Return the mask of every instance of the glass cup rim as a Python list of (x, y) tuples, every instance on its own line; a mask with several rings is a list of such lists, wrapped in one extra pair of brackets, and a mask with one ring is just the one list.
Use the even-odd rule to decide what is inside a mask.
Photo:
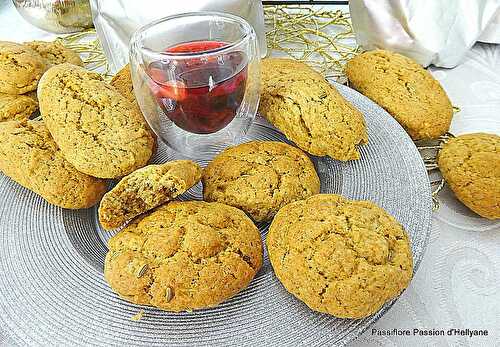
[[(141, 51), (145, 51), (149, 55), (157, 56), (169, 59), (189, 58), (213, 55), (216, 54), (223, 54), (239, 46), (255, 34), (253, 27), (243, 18), (232, 14), (214, 11), (201, 11), (199, 12), (188, 12), (172, 15), (158, 19), (139, 28), (133, 35), (131, 39), (131, 45), (134, 45), (136, 50)], [(143, 46), (139, 46), (140, 39), (139, 38), (143, 33), (157, 25), (171, 20), (188, 17), (213, 17), (215, 16), (230, 20), (241, 25), (244, 29), (243, 33), (240, 38), (222, 47), (196, 52), (176, 52), (156, 51)]]

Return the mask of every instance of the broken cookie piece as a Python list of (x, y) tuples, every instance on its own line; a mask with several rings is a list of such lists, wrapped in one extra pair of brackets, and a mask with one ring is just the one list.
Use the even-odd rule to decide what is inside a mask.
[(150, 165), (135, 171), (122, 179), (112, 190), (105, 194), (99, 206), (99, 220), (104, 229), (113, 229), (119, 227), (127, 221), (174, 198), (183, 193), (198, 182), (201, 176), (201, 168), (194, 162), (187, 160), (179, 160), (157, 165)]

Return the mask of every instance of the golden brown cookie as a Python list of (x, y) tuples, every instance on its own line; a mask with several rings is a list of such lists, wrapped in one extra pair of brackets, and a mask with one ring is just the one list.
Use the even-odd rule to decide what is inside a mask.
[(106, 257), (104, 271), (105, 278), (113, 290), (126, 300), (135, 303), (155, 306), (165, 310), (178, 312), (215, 306), (238, 293), (248, 285), (262, 265), (262, 244), (259, 231), (248, 217), (241, 210), (222, 204), (197, 201), (173, 202), (162, 206), (154, 211), (135, 220), (109, 241), (109, 252)]
[(46, 60), (51, 64), (55, 65), (65, 63), (69, 63), (80, 66), (84, 65), (78, 53), (66, 47), (59, 42), (55, 41), (51, 42), (43, 41), (31, 41), (23, 43), (28, 46), (37, 52)]
[(349, 80), (350, 86), (371, 99), (382, 107), (397, 120), (414, 140), (437, 138), (448, 131), (453, 114), (453, 110), (450, 100), (438, 81), (433, 78), (431, 74), (414, 61), (402, 55), (384, 50), (377, 50), (363, 53), (355, 57), (348, 62), (346, 68), (346, 73)]
[(13, 120), (0, 123), (0, 170), (19, 184), (33, 191), (50, 203), (67, 209), (78, 209), (91, 207), (99, 201), (106, 191), (106, 181), (91, 177), (78, 171), (65, 159), (42, 121), (26, 121), (22, 122)]
[[(136, 110), (142, 115), (142, 112), (135, 96), (133, 88), (131, 73), (129, 64), (126, 64), (112, 79), (110, 84), (118, 90), (126, 99), (130, 101)], [(155, 152), (157, 147), (157, 137), (148, 125), (150, 133), (154, 140), (154, 147), (153, 152)]]
[(438, 156), (438, 165), (444, 178), (459, 200), (472, 210), (481, 216), (492, 220), (500, 218), (500, 136), (494, 134), (474, 133), (459, 136), (451, 139), (444, 145)]
[(0, 41), (0, 93), (15, 94), (23, 94), (36, 89), (39, 81), (42, 75), (47, 69), (46, 61), (36, 52), (29, 47), (18, 43), (4, 41)]
[(412, 253), (408, 237), (402, 226), (384, 210), (371, 202), (348, 200), (338, 195), (330, 194), (319, 194), (304, 200), (292, 203), (281, 209), (275, 217), (270, 227), (266, 242), (271, 264), (278, 278), (287, 290), (314, 310), (342, 318), (361, 318), (371, 315), (380, 309), (385, 302), (394, 298), (407, 287), (412, 277)]
[(338, 93), (336, 89), (319, 74), (305, 64), (291, 59), (275, 58), (269, 58), (262, 61), (262, 89), (259, 112), (284, 133), (287, 137), (303, 150), (314, 155), (321, 156), (327, 155), (335, 159), (344, 160), (359, 159), (360, 155), (356, 146), (367, 141), (367, 135), (363, 115)]
[(157, 165), (149, 165), (133, 172), (124, 178), (110, 191), (104, 195), (99, 207), (99, 220), (104, 229), (113, 229), (120, 226), (129, 220), (168, 201), (172, 200), (183, 193), (198, 182), (201, 176), (201, 168), (195, 163), (189, 160), (179, 160)]
[(141, 115), (134, 108), (131, 103), (111, 86), (103, 81), (97, 73), (90, 72), (80, 67), (69, 64), (60, 64), (49, 69), (44, 75), (40, 82), (38, 93), (41, 113), (51, 134), (67, 160), (73, 164), (80, 171), (95, 177), (106, 178), (115, 178), (124, 176), (141, 167), (145, 166), (152, 154), (153, 140)]
[(0, 122), (11, 120), (24, 120), (29, 118), (38, 108), (38, 102), (30, 96), (24, 95), (14, 95), (10, 94), (0, 93)]
[(227, 149), (214, 158), (205, 169), (203, 173), (203, 189), (205, 201), (218, 201), (242, 209), (256, 221), (270, 220), (278, 211), (282, 207), (293, 201), (303, 199), (320, 192), (320, 182), (312, 162), (301, 150), (282, 142), (262, 141), (253, 141)]
[(119, 71), (114, 75), (110, 83), (114, 87), (136, 107), (139, 108), (134, 92), (133, 87), (131, 73), (129, 64), (127, 64)]

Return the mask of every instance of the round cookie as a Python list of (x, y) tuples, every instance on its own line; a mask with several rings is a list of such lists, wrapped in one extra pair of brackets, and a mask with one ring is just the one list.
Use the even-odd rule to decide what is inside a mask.
[(305, 64), (295, 60), (279, 58), (267, 58), (262, 61), (261, 71), (262, 81), (262, 88), (259, 111), (266, 119), (283, 132), (287, 138), (294, 142), (300, 149), (317, 156), (323, 156), (327, 155), (338, 160), (346, 160), (359, 159), (360, 155), (356, 146), (367, 142), (367, 135), (363, 115), (346, 100), (340, 94), (324, 77)]
[(113, 229), (119, 227), (127, 221), (141, 214), (175, 198), (183, 193), (194, 185), (199, 182), (201, 175), (201, 169), (196, 163), (189, 160), (176, 160), (164, 164), (154, 165), (149, 165), (133, 172), (122, 179), (114, 188), (104, 195), (99, 207), (99, 220), (104, 229)]
[(413, 60), (402, 55), (384, 50), (375, 50), (360, 54), (349, 61), (346, 66), (346, 74), (349, 80), (349, 85), (371, 99), (382, 107), (397, 120), (414, 140), (429, 139), (437, 138), (448, 131), (453, 114), (453, 109), (450, 101), (446, 93), (438, 81), (426, 70)]
[(111, 86), (103, 81), (97, 73), (90, 72), (80, 67), (69, 64), (59, 64), (49, 69), (41, 79), (38, 94), (41, 114), (50, 132), (67, 160), (73, 164), (78, 170), (94, 177), (107, 178), (115, 178), (124, 176), (147, 164), (153, 152), (154, 141), (141, 114), (137, 112), (130, 102)]
[(74, 209), (88, 208), (98, 203), (106, 191), (106, 181), (92, 177), (78, 171), (65, 159), (42, 121), (18, 121), (14, 120), (0, 123), (0, 171), (21, 185), (33, 191), (50, 203), (63, 208)]
[(500, 136), (494, 134), (474, 133), (459, 136), (448, 141), (439, 152), (438, 159), (439, 168), (444, 178), (458, 199), (469, 208), (480, 216), (493, 220), (500, 218)]
[(385, 302), (392, 299), (407, 287), (412, 277), (412, 253), (407, 234), (399, 223), (383, 209), (369, 201), (352, 201), (335, 194), (319, 194), (304, 200), (292, 203), (281, 209), (275, 217), (270, 227), (266, 242), (271, 264), (278, 278), (287, 290), (314, 310), (342, 318), (361, 318), (371, 315), (381, 308)]
[(282, 207), (291, 202), (319, 193), (320, 189), (320, 182), (313, 164), (306, 154), (294, 147), (281, 142), (261, 141), (253, 141), (227, 149), (214, 158), (205, 169), (202, 175), (204, 200), (221, 202), (242, 209), (256, 221), (263, 221), (271, 219), (278, 211)]
[(109, 252), (106, 257), (104, 269), (105, 278), (113, 290), (126, 300), (135, 303), (155, 306), (168, 311), (187, 311), (215, 306), (238, 293), (248, 285), (262, 265), (262, 243), (259, 231), (248, 217), (241, 210), (222, 204), (197, 201), (174, 202), (161, 206), (154, 211), (135, 220), (122, 231), (109, 240)]
[(36, 89), (39, 81), (41, 77), (47, 68), (46, 61), (36, 52), (29, 47), (18, 43), (4, 41), (0, 41), (0, 93), (15, 94), (23, 94)]
[(24, 120), (29, 118), (38, 108), (38, 102), (33, 98), (29, 96), (25, 95), (14, 95), (10, 94), (0, 93), (0, 122), (11, 120)]
[(66, 47), (59, 42), (55, 41), (51, 42), (43, 41), (31, 41), (23, 43), (28, 46), (38, 53), (46, 60), (50, 63), (54, 65), (65, 63), (69, 63), (80, 66), (84, 65), (78, 53)]

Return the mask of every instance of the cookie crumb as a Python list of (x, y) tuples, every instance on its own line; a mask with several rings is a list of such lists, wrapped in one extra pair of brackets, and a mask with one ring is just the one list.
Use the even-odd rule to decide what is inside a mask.
[(144, 311), (142, 308), (141, 310), (131, 317), (130, 320), (134, 321), (138, 321), (142, 319), (144, 316)]

